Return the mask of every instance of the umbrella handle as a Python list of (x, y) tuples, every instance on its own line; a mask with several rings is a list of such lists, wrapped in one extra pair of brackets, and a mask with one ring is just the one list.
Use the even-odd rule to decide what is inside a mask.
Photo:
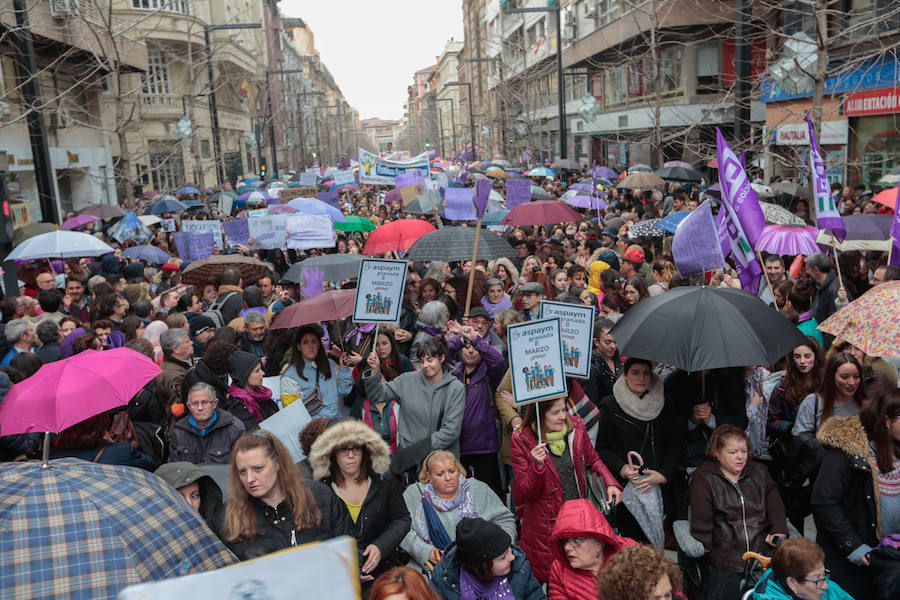
[(644, 465), (644, 461), (639, 453), (635, 451), (629, 451), (627, 454), (627, 458), (628, 464), (630, 468), (634, 468), (635, 465), (632, 459), (636, 459), (639, 469), (643, 470)]

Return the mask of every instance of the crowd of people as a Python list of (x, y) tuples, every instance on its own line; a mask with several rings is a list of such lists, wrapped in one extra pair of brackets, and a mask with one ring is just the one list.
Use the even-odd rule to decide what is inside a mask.
[[(810, 254), (799, 272), (787, 273), (785, 256), (767, 255), (759, 298), (795, 324), (808, 337), (776, 365), (747, 365), (694, 374), (639, 358), (619, 356), (614, 325), (639, 303), (684, 285), (741, 286), (731, 268), (689, 278), (677, 273), (669, 238), (634, 238), (628, 229), (644, 219), (698, 206), (698, 191), (682, 188), (670, 196), (610, 189), (604, 214), (588, 211), (578, 223), (507, 228), (502, 234), (516, 254), (490, 261), (410, 263), (397, 324), (361, 329), (348, 319), (271, 329), (282, 310), (331, 288), (353, 289), (355, 280), (328, 282), (285, 276), (291, 265), (324, 253), (361, 253), (367, 233), (337, 234), (334, 248), (301, 251), (237, 249), (268, 264), (267, 273), (248, 281), (237, 266), (227, 267), (203, 286), (184, 285), (169, 233), (158, 231), (151, 243), (172, 256), (164, 265), (128, 260), (118, 250), (99, 259), (33, 263), (19, 267), (22, 289), (2, 299), (0, 397), (49, 363), (92, 350), (127, 347), (158, 363), (162, 371), (125, 406), (85, 420), (56, 435), (49, 454), (154, 471), (199, 512), (213, 531), (241, 561), (312, 541), (347, 535), (357, 539), (362, 592), (376, 600), (451, 598), (588, 599), (736, 598), (755, 584), (754, 598), (861, 599), (890, 596), (894, 560), (878, 549), (883, 538), (900, 534), (900, 406), (896, 357), (873, 357), (815, 327), (871, 287), (900, 277), (882, 252), (842, 252), (842, 280), (829, 254)], [(506, 338), (509, 325), (538, 318), (543, 299), (589, 306), (595, 310), (590, 378), (568, 382), (571, 396), (518, 407), (513, 396)], [(351, 187), (340, 192), (343, 211), (382, 223), (413, 217), (447, 225), (439, 216), (408, 215), (373, 187)], [(306, 459), (296, 464), (282, 440), (259, 424), (297, 402), (310, 419), (298, 438)], [(22, 434), (0, 437), (0, 461), (38, 459), (43, 436)], [(688, 522), (690, 538), (703, 547), (698, 561), (686, 557), (674, 526)], [(746, 550), (773, 556), (768, 570), (749, 579)], [(627, 495), (657, 500), (658, 510), (645, 515), (621, 499)], [(197, 465), (228, 464), (227, 490)], [(579, 174), (541, 182), (557, 198)], [(278, 378), (277, 395), (265, 384), (267, 378)], [(841, 209), (861, 209), (850, 196)], [(191, 218), (223, 218), (214, 211)], [(465, 304), (473, 270), (472, 302)]]

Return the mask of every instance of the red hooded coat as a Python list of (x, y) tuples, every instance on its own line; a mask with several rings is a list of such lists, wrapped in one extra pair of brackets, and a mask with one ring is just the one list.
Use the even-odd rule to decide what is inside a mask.
[[(531, 450), (538, 443), (535, 432), (527, 428), (513, 434), (511, 441), (511, 458), (514, 474), (512, 489), (516, 505), (521, 511), (521, 528), (520, 541), (537, 579), (543, 582), (549, 581), (550, 567), (553, 557), (549, 539), (560, 509), (564, 503), (564, 495), (560, 479), (553, 461), (548, 458), (539, 468), (531, 454)], [(567, 436), (569, 450), (573, 459), (578, 487), (583, 497), (586, 486), (586, 471), (590, 470), (600, 476), (605, 486), (621, 487), (597, 454), (587, 434), (582, 420), (576, 417), (570, 417), (574, 426)]]
[(567, 500), (560, 510), (551, 537), (551, 546), (554, 557), (550, 572), (549, 585), (549, 600), (596, 600), (596, 578), (592, 572), (571, 567), (560, 543), (570, 538), (597, 538), (605, 544), (604, 555), (604, 566), (609, 559), (625, 546), (637, 544), (634, 540), (616, 535), (601, 512), (589, 500)]

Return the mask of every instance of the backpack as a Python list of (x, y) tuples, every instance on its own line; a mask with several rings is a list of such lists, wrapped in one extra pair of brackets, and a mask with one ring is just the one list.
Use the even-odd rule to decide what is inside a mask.
[(229, 323), (226, 323), (221, 309), (230, 298), (238, 292), (230, 291), (223, 295), (220, 295), (206, 311), (201, 314), (212, 319), (217, 329), (225, 326)]

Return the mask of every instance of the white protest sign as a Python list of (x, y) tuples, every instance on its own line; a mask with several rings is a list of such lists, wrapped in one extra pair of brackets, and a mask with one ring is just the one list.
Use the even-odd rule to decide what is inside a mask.
[(338, 185), (347, 184), (353, 184), (356, 182), (355, 177), (353, 171), (347, 170), (339, 170), (332, 173), (333, 177), (333, 181)]
[(268, 208), (264, 208), (260, 209), (256, 209), (248, 211), (248, 218), (268, 216)]
[(359, 596), (359, 578), (356, 540), (347, 535), (322, 542), (315, 542), (273, 553), (231, 566), (195, 574), (128, 586), (119, 593), (118, 600), (166, 600), (189, 597), (193, 600), (217, 600), (250, 599), (283, 600), (297, 598), (327, 598), (331, 600), (356, 600)]
[[(293, 462), (298, 462), (305, 458), (299, 443), (298, 433), (312, 420), (302, 400), (298, 400), (291, 403), (263, 421), (259, 423), (260, 428), (273, 434), (283, 443), (291, 454)], [(279, 385), (279, 395), (275, 396), (275, 390), (273, 390), (273, 398), (280, 397), (280, 383)]]
[(508, 326), (508, 351), (513, 393), (516, 406), (567, 395), (567, 385), (565, 377), (560, 331), (560, 321), (557, 317), (532, 321), (528, 321)]
[(205, 221), (201, 220), (181, 220), (181, 230), (185, 232), (195, 231), (200, 232), (207, 231), (212, 233), (216, 245), (221, 249), (225, 248), (222, 234), (220, 221), (216, 220)]
[(160, 224), (161, 229), (165, 232), (176, 232), (176, 224), (174, 218), (169, 218), (167, 219), (161, 219)]
[(253, 240), (252, 249), (266, 249), (285, 248), (286, 242), (285, 220), (288, 215), (269, 215), (262, 217), (256, 217), (248, 219), (249, 237)]
[(408, 265), (406, 261), (375, 259), (366, 258), (361, 261), (353, 317), (353, 321), (359, 323), (371, 323), (394, 322), (398, 321)]
[(541, 302), (541, 318), (559, 317), (564, 369), (566, 375), (586, 379), (590, 377), (590, 370), (592, 350), (592, 340), (594, 317), (594, 309), (590, 306), (577, 305), (566, 303), (546, 301)]
[(287, 248), (302, 250), (313, 248), (335, 247), (332, 216), (325, 215), (291, 214), (286, 216), (285, 225), (287, 236)]
[(317, 182), (317, 173), (313, 172), (305, 172), (300, 174), (299, 183), (303, 186), (316, 186)]

